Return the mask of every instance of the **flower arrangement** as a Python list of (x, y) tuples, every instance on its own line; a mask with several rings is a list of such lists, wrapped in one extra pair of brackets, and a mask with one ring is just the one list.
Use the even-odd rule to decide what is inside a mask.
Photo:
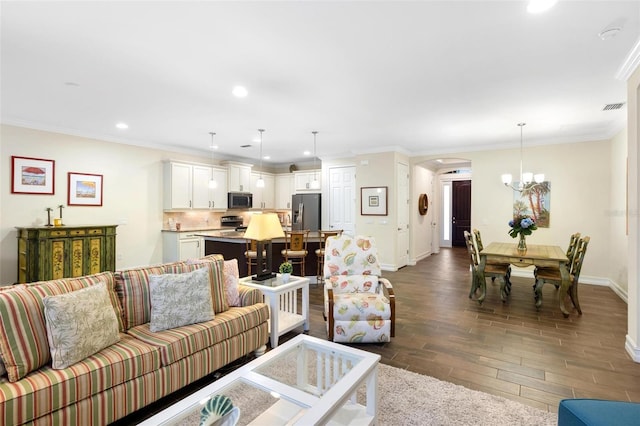
[(293, 271), (293, 267), (291, 263), (289, 262), (284, 262), (280, 264), (279, 269), (279, 273), (284, 274), (291, 274)]
[(511, 228), (508, 233), (511, 237), (515, 238), (521, 235), (531, 235), (534, 230), (537, 230), (537, 226), (534, 219), (528, 215), (519, 215), (510, 220), (508, 224)]

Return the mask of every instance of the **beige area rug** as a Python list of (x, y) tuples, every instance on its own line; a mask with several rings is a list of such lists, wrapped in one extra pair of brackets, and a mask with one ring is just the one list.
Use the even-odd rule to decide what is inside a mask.
[[(426, 376), (382, 364), (378, 366), (379, 411), (378, 425), (386, 426), (399, 425), (454, 425), (527, 426), (557, 425), (557, 415), (534, 408), (517, 402)], [(243, 425), (255, 418), (261, 411), (259, 407), (269, 404), (270, 396), (248, 387), (243, 387), (227, 394), (237, 406), (242, 406), (239, 425)], [(180, 423), (184, 425), (198, 425), (200, 415), (194, 415)], [(365, 400), (364, 388), (358, 390), (358, 403)]]

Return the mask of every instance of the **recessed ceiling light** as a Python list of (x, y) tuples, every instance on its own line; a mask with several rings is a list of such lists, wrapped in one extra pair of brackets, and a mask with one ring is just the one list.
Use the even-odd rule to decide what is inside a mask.
[(212, 150), (216, 150), (220, 147), (217, 145), (211, 145), (209, 148)]
[(116, 127), (119, 129), (128, 129), (129, 126), (125, 123), (124, 122), (120, 122), (116, 124)]
[(263, 158), (263, 159), (268, 160), (271, 158), (269, 155), (265, 155)]
[(532, 14), (536, 14), (544, 12), (552, 8), (557, 2), (557, 0), (530, 0), (527, 9), (528, 12)]
[(246, 97), (248, 94), (248, 92), (246, 88), (242, 86), (235, 86), (232, 91), (233, 95), (240, 98)]
[(612, 27), (606, 29), (602, 31), (598, 34), (601, 39), (603, 40), (607, 40), (613, 38), (619, 34), (622, 28), (618, 27)]
[(307, 150), (303, 152), (303, 155), (307, 156), (311, 154), (311, 152)]

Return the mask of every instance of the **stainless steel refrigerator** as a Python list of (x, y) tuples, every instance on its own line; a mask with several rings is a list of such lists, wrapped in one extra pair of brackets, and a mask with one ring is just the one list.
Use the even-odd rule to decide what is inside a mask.
[(304, 230), (317, 231), (321, 229), (321, 194), (317, 193), (311, 194), (296, 194), (292, 196), (292, 230)]

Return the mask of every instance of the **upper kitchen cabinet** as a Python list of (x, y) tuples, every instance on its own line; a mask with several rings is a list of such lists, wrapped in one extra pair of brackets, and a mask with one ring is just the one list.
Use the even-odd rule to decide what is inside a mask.
[[(175, 162), (169, 162), (164, 164), (164, 209), (227, 209), (227, 170), (203, 165)], [(217, 188), (211, 188), (210, 184), (212, 176), (216, 180)]]
[(298, 171), (294, 172), (294, 177), (295, 191), (308, 192), (320, 192), (321, 186), (317, 188), (313, 188), (312, 185), (314, 178), (317, 178), (318, 182), (321, 183), (321, 170), (311, 170), (307, 171)]
[(281, 210), (292, 208), (291, 207), (292, 196), (294, 192), (294, 174), (280, 174), (276, 175), (275, 192), (275, 208)]
[(223, 162), (227, 166), (228, 174), (228, 192), (249, 192), (251, 187), (251, 165), (249, 164), (230, 162)]
[[(251, 172), (251, 184), (250, 191), (253, 195), (253, 208), (262, 209), (275, 209), (275, 176), (269, 173)], [(257, 182), (261, 176), (265, 183), (264, 188), (257, 188)]]

